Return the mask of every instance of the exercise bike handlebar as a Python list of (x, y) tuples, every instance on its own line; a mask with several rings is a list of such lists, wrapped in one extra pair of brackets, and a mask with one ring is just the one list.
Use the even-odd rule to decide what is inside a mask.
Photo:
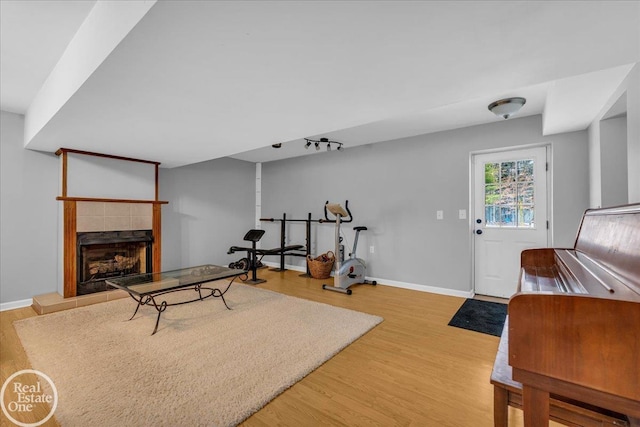
[[(346, 200), (345, 203), (345, 211), (349, 214), (345, 217), (341, 215), (340, 222), (343, 223), (349, 223), (353, 221), (352, 215), (348, 205), (348, 200)], [(324, 214), (325, 218), (324, 220), (320, 220), (320, 222), (324, 222), (335, 223), (336, 219), (330, 220), (328, 214), (327, 205), (329, 205), (329, 201), (327, 201), (324, 206)]]

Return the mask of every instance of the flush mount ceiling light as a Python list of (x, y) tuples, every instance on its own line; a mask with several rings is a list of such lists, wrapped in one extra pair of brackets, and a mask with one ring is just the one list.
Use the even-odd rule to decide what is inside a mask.
[(331, 151), (331, 144), (336, 144), (338, 152), (343, 150), (343, 143), (335, 141), (332, 141), (327, 138), (320, 138), (319, 140), (315, 140), (307, 138), (305, 138), (306, 143), (305, 144), (305, 148), (308, 149), (312, 143), (315, 145), (316, 151), (320, 150), (321, 144), (326, 144), (327, 151)]
[(519, 111), (526, 102), (526, 99), (521, 97), (513, 97), (499, 100), (492, 103), (488, 106), (488, 109), (495, 114), (500, 117), (507, 119)]

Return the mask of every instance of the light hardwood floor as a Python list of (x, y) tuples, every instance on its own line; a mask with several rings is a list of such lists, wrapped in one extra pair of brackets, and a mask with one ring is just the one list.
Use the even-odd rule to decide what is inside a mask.
[[(269, 280), (259, 287), (298, 297), (381, 316), (385, 320), (379, 325), (279, 396), (244, 422), (243, 426), (312, 426), (321, 425), (344, 426), (493, 426), (493, 390), (489, 380), (499, 338), (448, 326), (448, 322), (465, 299), (383, 286), (358, 285), (352, 287), (352, 296), (321, 290), (322, 280), (302, 278), (294, 271), (274, 272), (261, 269), (258, 276)], [(31, 367), (12, 325), (14, 320), (37, 315), (30, 307), (0, 313), (0, 355), (2, 383), (13, 372)], [(510, 408), (510, 426), (522, 426), (521, 411)], [(3, 414), (2, 425), (11, 425)], [(57, 425), (53, 419), (44, 425)]]

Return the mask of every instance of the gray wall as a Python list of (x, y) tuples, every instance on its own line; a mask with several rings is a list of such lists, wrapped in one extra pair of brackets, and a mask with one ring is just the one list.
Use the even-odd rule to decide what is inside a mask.
[(143, 200), (153, 200), (155, 196), (155, 164), (136, 162), (72, 153), (67, 154), (67, 197), (88, 197), (114, 199)]
[[(62, 262), (60, 231), (62, 226), (59, 201), (60, 161), (54, 154), (37, 152), (23, 149), (24, 116), (1, 111), (0, 120), (0, 186), (0, 242), (0, 303), (4, 304), (28, 299), (34, 296), (57, 291)], [(255, 164), (227, 158), (174, 169), (160, 169), (160, 199), (169, 201), (169, 205), (163, 205), (163, 269), (206, 263), (226, 264), (240, 258), (243, 254), (226, 255), (230, 245), (242, 245), (243, 234), (255, 224)]]
[(61, 258), (59, 254), (58, 230), (61, 225), (59, 217), (59, 203), (56, 198), (59, 194), (59, 158), (53, 154), (30, 151), (23, 148), (24, 116), (1, 111), (0, 122), (0, 304), (28, 299), (35, 295), (56, 292)]
[(248, 162), (225, 158), (172, 169), (160, 169), (160, 199), (170, 201), (162, 209), (162, 265), (164, 270), (209, 263), (225, 265), (246, 255), (246, 253), (226, 254), (231, 245), (246, 246), (242, 239), (245, 233), (255, 225), (255, 165)]
[(627, 153), (628, 199), (629, 203), (640, 203), (640, 63), (636, 63), (633, 69), (623, 84), (626, 90), (627, 104)]
[[(348, 198), (355, 217), (355, 222), (345, 229), (350, 245), (353, 235), (350, 226), (363, 224), (371, 228), (362, 238), (358, 254), (370, 262), (369, 275), (394, 281), (464, 291), (469, 290), (471, 275), (469, 222), (457, 219), (457, 210), (469, 208), (469, 152), (549, 141), (553, 145), (554, 246), (572, 246), (578, 222), (588, 203), (587, 138), (585, 131), (546, 137), (541, 136), (541, 118), (537, 116), (348, 149), (341, 153), (336, 151), (263, 164), (262, 182), (262, 216), (280, 217), (284, 211), (290, 217), (305, 218), (309, 211), (318, 219), (326, 200), (343, 202)], [(40, 294), (56, 291), (61, 258), (58, 234), (61, 226), (59, 211), (59, 159), (53, 155), (23, 149), (23, 116), (1, 112), (1, 214), (0, 303), (18, 301)], [(163, 269), (203, 263), (225, 264), (240, 258), (242, 254), (226, 255), (229, 245), (243, 245), (242, 237), (255, 221), (255, 164), (231, 159), (221, 159), (183, 167), (160, 170), (160, 199), (170, 201), (163, 208)], [(314, 254), (333, 248), (333, 227), (329, 223), (313, 226)], [(278, 224), (262, 223), (267, 231), (262, 247), (279, 246)], [(289, 243), (304, 243), (304, 225), (292, 224), (288, 231)], [(444, 210), (445, 220), (435, 221), (435, 210)], [(303, 265), (301, 257), (286, 261)], [(369, 246), (375, 246), (375, 254), (368, 253)], [(265, 259), (277, 263), (277, 257)]]
[[(485, 125), (357, 147), (262, 164), (262, 217), (280, 217), (284, 211), (291, 218), (305, 218), (309, 211), (318, 219), (326, 200), (343, 203), (348, 198), (355, 220), (343, 230), (352, 244), (353, 225), (367, 225), (369, 229), (362, 237), (357, 255), (368, 260), (368, 276), (414, 285), (437, 287), (457, 291), (468, 291), (471, 287), (470, 225), (468, 220), (457, 220), (458, 209), (469, 209), (469, 152), (528, 144), (551, 143), (553, 153), (553, 246), (572, 246), (580, 218), (589, 201), (587, 132), (583, 131), (545, 137), (541, 133), (541, 115)], [(314, 255), (333, 248), (333, 226), (328, 224), (314, 225), (313, 237)], [(277, 224), (265, 223), (262, 227), (267, 230), (262, 247), (278, 246), (279, 229)], [(288, 244), (304, 243), (304, 226), (292, 224), (288, 229)], [(304, 265), (301, 258), (290, 258), (287, 263)], [(436, 210), (444, 210), (444, 220), (436, 220)], [(369, 246), (375, 246), (375, 253), (369, 253)]]
[(602, 157), (604, 149), (607, 143), (602, 144), (601, 124), (608, 120), (602, 120), (623, 95), (626, 99), (626, 167), (624, 167), (627, 178), (627, 203), (640, 203), (640, 63), (637, 63), (629, 74), (611, 96), (609, 100), (602, 108), (588, 128), (588, 141), (590, 158), (589, 169), (590, 191), (590, 207), (597, 208), (605, 205), (603, 193), (603, 186), (608, 178), (605, 174), (610, 171), (602, 171)]
[(627, 149), (627, 119), (625, 115), (622, 117), (614, 118), (601, 121), (600, 126), (600, 147), (601, 151), (600, 155), (601, 169), (601, 192), (602, 206), (614, 206), (628, 203)]

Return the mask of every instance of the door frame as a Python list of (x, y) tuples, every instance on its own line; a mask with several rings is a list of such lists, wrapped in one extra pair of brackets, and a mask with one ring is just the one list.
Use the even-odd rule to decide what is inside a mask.
[(546, 196), (547, 200), (547, 219), (549, 223), (547, 230), (547, 240), (549, 247), (553, 247), (553, 230), (554, 224), (553, 211), (553, 144), (549, 142), (536, 143), (471, 151), (469, 154), (469, 194), (468, 223), (470, 263), (471, 285), (471, 297), (476, 296), (475, 258), (475, 242), (474, 238), (475, 222), (474, 214), (475, 210), (475, 173), (474, 156), (481, 154), (489, 154), (543, 147), (546, 149), (547, 168), (546, 172), (547, 186)]

